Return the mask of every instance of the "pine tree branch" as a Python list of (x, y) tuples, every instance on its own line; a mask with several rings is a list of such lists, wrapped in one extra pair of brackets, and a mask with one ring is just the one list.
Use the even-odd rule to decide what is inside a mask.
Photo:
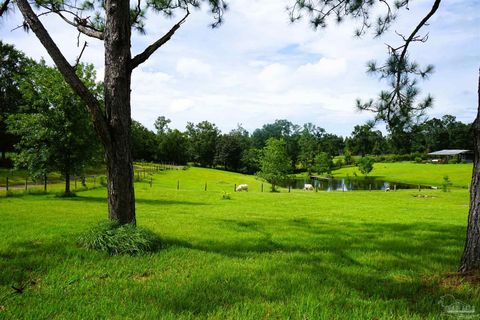
[(101, 140), (104, 144), (106, 146), (110, 145), (111, 139), (106, 120), (105, 119), (100, 108), (100, 103), (75, 73), (75, 69), (70, 65), (32, 9), (27, 0), (17, 0), (16, 3), (26, 22), (38, 38), (47, 51), (66, 81), (85, 103), (90, 114), (95, 128)]
[(76, 22), (72, 21), (66, 18), (59, 10), (54, 10), (56, 11), (52, 11), (62, 18), (65, 22), (71, 25), (77, 29), (80, 32), (90, 37), (96, 38), (100, 40), (104, 40), (104, 33), (89, 26), (88, 25), (85, 20), (75, 16), (74, 20), (78, 22)]
[[(37, 16), (53, 13), (57, 14), (58, 16), (68, 24), (74, 27), (81, 33), (86, 35), (90, 37), (96, 38), (100, 40), (104, 40), (104, 33), (94, 27), (88, 23), (88, 18), (84, 19), (74, 12), (70, 10), (65, 9), (61, 9), (40, 4), (40, 8), (41, 7), (48, 11), (46, 11), (41, 14)], [(65, 13), (73, 16), (73, 21), (67, 18), (64, 14)], [(78, 8), (72, 7), (76, 10)]]
[(141, 53), (132, 58), (130, 62), (130, 69), (132, 70), (139, 66), (139, 65), (147, 60), (154, 52), (171, 39), (174, 34), (186, 20), (190, 13), (187, 7), (186, 10), (186, 15), (177, 23), (164, 35), (148, 47)]
[[(435, 0), (435, 1), (429, 13), (425, 16), (406, 40), (399, 58), (399, 63), (401, 63), (405, 61), (405, 59), (407, 52), (409, 44), (413, 41), (416, 41), (417, 34), (419, 31), (428, 21), (435, 13), (439, 7), (441, 0)], [(397, 76), (396, 85), (397, 89), (401, 87), (400, 86), (402, 72), (398, 72)]]

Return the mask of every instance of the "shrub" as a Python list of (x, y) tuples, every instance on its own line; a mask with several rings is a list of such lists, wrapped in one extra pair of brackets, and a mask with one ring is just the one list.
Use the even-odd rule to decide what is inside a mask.
[(334, 168), (337, 169), (342, 168), (345, 164), (343, 160), (341, 159), (337, 159), (334, 163)]
[(231, 198), (230, 194), (224, 191), (222, 196), (222, 200), (230, 200)]
[(416, 158), (415, 156), (415, 162), (418, 163), (422, 163), (423, 162), (422, 158), (417, 156)]
[(87, 249), (91, 249), (106, 252), (110, 255), (126, 254), (133, 255), (156, 251), (161, 248), (161, 242), (159, 237), (154, 233), (148, 230), (131, 224), (121, 225), (117, 222), (103, 221), (87, 231), (78, 238), (78, 244)]

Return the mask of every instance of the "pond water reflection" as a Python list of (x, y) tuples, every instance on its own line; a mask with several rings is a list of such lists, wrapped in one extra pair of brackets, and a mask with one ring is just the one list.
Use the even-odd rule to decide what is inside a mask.
[[(293, 179), (283, 184), (282, 186), (288, 188), (289, 186), (294, 189), (303, 189), (304, 184), (310, 184), (320, 191), (343, 191), (366, 190), (372, 190), (417, 189), (419, 186), (417, 185), (393, 182), (375, 178), (373, 177), (366, 177), (359, 178), (355, 177), (337, 178), (315, 178), (299, 178)], [(432, 188), (429, 186), (420, 186), (422, 188)]]

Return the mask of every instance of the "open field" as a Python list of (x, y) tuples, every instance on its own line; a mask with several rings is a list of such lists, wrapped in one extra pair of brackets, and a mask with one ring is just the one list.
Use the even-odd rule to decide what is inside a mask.
[[(107, 318), (192, 319), (445, 319), (439, 300), (448, 294), (480, 310), (480, 287), (454, 275), (463, 247), (468, 207), (468, 192), (459, 188), (447, 193), (435, 190), (420, 193), (429, 197), (416, 197), (416, 191), (378, 192), (305, 192), (297, 190), (277, 193), (260, 192), (260, 182), (250, 176), (205, 169), (191, 168), (185, 171), (165, 171), (154, 175), (152, 190), (147, 180), (136, 184), (138, 224), (149, 228), (163, 238), (164, 249), (154, 254), (139, 256), (111, 256), (78, 248), (75, 239), (83, 231), (106, 217), (106, 190), (100, 188), (79, 193), (76, 198), (58, 198), (52, 195), (0, 198), (0, 318), (51, 319), (102, 319)], [(249, 193), (232, 193), (234, 183), (247, 183), (251, 185)], [(222, 200), (223, 191), (229, 192), (232, 200)], [(11, 287), (24, 287), (23, 294), (15, 293)]]
[[(454, 187), (466, 188), (471, 181), (472, 173), (472, 164), (420, 164), (409, 162), (398, 162), (394, 163), (375, 163), (373, 171), (368, 175), (390, 181), (415, 184), (422, 184), (438, 186), (442, 185), (444, 176), (448, 176)], [(351, 166), (334, 171), (333, 175), (337, 177), (343, 177), (348, 175), (353, 176), (355, 172), (359, 176), (363, 176), (357, 167)]]

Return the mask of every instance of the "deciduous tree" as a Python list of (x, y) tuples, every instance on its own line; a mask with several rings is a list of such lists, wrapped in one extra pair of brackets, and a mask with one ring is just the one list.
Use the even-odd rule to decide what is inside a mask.
[(287, 153), (286, 148), (286, 142), (282, 139), (271, 138), (267, 140), (266, 145), (263, 149), (260, 161), (260, 170), (257, 174), (271, 184), (272, 191), (276, 191), (276, 186), (288, 179), (291, 172), (292, 162)]
[[(38, 178), (52, 171), (59, 171), (65, 178), (65, 193), (70, 193), (70, 185), (71, 175), (83, 175), (87, 166), (101, 162), (101, 151), (100, 144), (97, 139), (84, 104), (63, 79), (60, 73), (54, 68), (46, 66), (44, 62), (33, 66), (28, 78), (22, 86), (22, 90), (25, 97), (34, 97), (35, 101), (26, 100), (27, 104), (43, 105), (34, 113), (15, 114), (9, 117), (8, 124), (9, 131), (19, 136), (20, 140), (17, 144), (18, 153), (15, 158), (15, 166), (28, 169), (31, 175)], [(79, 65), (77, 69), (78, 76), (94, 94), (100, 98), (102, 90), (101, 86), (95, 83), (95, 73), (92, 65)]]

